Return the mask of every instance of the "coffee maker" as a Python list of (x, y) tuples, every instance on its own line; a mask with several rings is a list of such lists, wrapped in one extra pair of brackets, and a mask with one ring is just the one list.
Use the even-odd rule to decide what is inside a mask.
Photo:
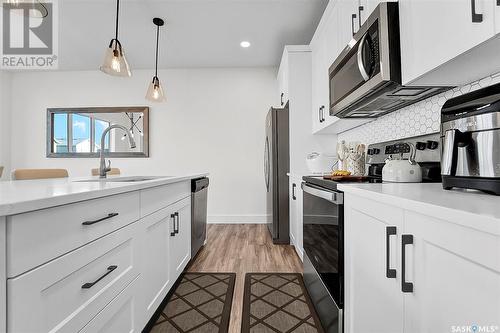
[(500, 195), (500, 83), (448, 100), (443, 106), (441, 112), (441, 131), (442, 153), (441, 167), (443, 188), (447, 190), (454, 188), (476, 189), (493, 194)]

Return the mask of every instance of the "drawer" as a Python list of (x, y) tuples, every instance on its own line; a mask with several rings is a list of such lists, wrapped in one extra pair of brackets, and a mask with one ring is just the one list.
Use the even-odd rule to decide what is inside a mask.
[[(133, 222), (139, 220), (140, 206), (140, 195), (137, 191), (51, 208), (7, 217), (7, 277), (14, 277), (99, 238)], [(115, 216), (108, 218), (109, 214), (118, 214)]]
[(135, 278), (139, 275), (138, 263), (139, 245), (140, 226), (139, 221), (111, 234), (37, 268), (16, 278), (7, 280), (7, 312), (8, 332), (77, 332), (88, 323)]
[(140, 320), (138, 320), (139, 313), (138, 312), (139, 307), (137, 303), (138, 296), (137, 284), (140, 277), (138, 277), (132, 282), (114, 299), (90, 322), (79, 332), (82, 333), (114, 333), (125, 332), (132, 333), (141, 331), (141, 327), (138, 327)]
[(141, 190), (141, 217), (143, 217), (153, 213), (174, 203), (191, 195), (191, 180), (155, 187), (143, 190)]

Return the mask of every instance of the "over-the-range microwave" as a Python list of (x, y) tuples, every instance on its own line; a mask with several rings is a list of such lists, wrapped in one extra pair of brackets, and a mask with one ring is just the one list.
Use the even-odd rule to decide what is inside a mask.
[(385, 2), (379, 4), (331, 66), (329, 70), (330, 92), (330, 115), (342, 118), (375, 118), (416, 102), (450, 88), (448, 87), (429, 87), (401, 86), (401, 61), (398, 4), (397, 2)]

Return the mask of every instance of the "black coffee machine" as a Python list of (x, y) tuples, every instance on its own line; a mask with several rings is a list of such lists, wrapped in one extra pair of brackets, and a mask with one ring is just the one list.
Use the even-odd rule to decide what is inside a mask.
[(441, 112), (441, 125), (442, 159), (441, 164), (443, 188), (447, 190), (454, 188), (463, 188), (480, 190), (500, 196), (500, 83), (448, 100), (444, 105)]

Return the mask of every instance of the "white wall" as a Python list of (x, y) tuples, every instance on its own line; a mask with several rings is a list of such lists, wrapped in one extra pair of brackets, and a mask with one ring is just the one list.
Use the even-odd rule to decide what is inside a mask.
[(10, 173), (10, 155), (11, 133), (10, 129), (11, 125), (10, 117), (11, 113), (11, 74), (4, 71), (0, 71), (0, 166), (4, 167), (3, 175), (0, 178), (5, 179), (9, 177)]
[(167, 97), (167, 102), (160, 104), (147, 103), (144, 96), (153, 71), (134, 71), (132, 78), (117, 78), (108, 76), (98, 71), (82, 72), (55, 72), (15, 73), (12, 80), (12, 168), (68, 168), (71, 176), (89, 176), (91, 168), (98, 167), (98, 159), (50, 159), (45, 157), (46, 121), (46, 109), (51, 107), (116, 106), (150, 106), (150, 159), (112, 159), (112, 166), (121, 168), (123, 174), (148, 175), (173, 175), (208, 171), (211, 175), (211, 187), (209, 193), (209, 220), (213, 222), (265, 222), (265, 189), (263, 173), (263, 151), (265, 135), (265, 117), (275, 98), (276, 84), (274, 68), (247, 68), (243, 69), (176, 69), (160, 71), (159, 76), (162, 80)]

